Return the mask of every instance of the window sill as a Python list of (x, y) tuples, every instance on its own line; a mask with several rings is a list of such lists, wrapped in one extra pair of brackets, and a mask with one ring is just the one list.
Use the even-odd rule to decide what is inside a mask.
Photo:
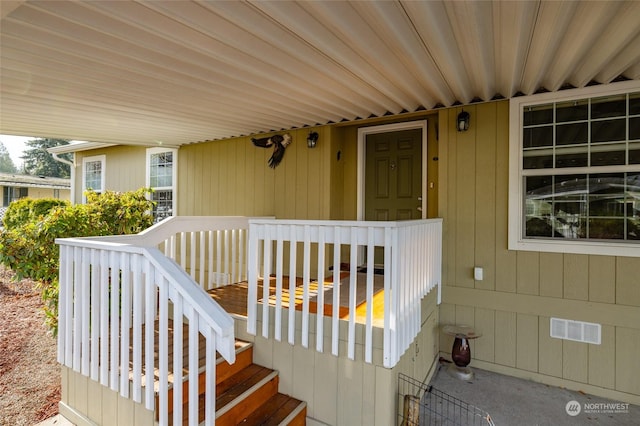
[(536, 239), (517, 239), (509, 242), (508, 250), (545, 252), (575, 254), (634, 257), (640, 257), (640, 241), (638, 244), (630, 243), (625, 243), (586, 241), (578, 241), (574, 240), (566, 241), (556, 240), (556, 241)]

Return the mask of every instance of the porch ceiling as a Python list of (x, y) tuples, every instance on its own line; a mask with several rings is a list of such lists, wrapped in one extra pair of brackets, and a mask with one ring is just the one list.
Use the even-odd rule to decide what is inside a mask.
[(640, 1), (551, 2), (401, 1), (346, 2), (310, 1), (203, 2), (179, 1), (1, 1), (0, 6), (0, 133), (74, 139), (123, 144), (174, 145), (333, 122), (482, 101), (545, 90), (555, 91), (568, 86), (582, 87), (592, 82), (607, 83), (615, 79), (640, 79)]

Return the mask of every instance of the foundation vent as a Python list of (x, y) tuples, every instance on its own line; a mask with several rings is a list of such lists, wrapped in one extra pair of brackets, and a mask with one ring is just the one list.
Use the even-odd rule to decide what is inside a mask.
[(601, 343), (601, 325), (599, 324), (555, 318), (550, 318), (550, 333), (551, 337), (556, 338), (600, 345)]

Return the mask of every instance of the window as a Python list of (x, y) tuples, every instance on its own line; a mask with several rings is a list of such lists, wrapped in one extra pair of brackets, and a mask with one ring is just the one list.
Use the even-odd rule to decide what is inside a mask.
[(640, 84), (636, 82), (625, 82), (511, 99), (510, 114), (510, 146), (509, 249), (577, 253), (640, 256)]
[(175, 209), (176, 162), (177, 156), (177, 151), (173, 149), (168, 150), (163, 148), (152, 148), (147, 150), (147, 186), (153, 189), (150, 200), (154, 201), (153, 214), (156, 223), (166, 218), (174, 215)]
[(5, 186), (3, 192), (3, 206), (8, 207), (11, 202), (28, 196), (28, 188), (22, 187), (9, 187)]
[[(83, 193), (90, 189), (97, 193), (102, 193), (105, 188), (105, 165), (106, 159), (104, 155), (88, 157), (83, 158)], [(83, 194), (83, 201), (86, 202), (86, 198)]]

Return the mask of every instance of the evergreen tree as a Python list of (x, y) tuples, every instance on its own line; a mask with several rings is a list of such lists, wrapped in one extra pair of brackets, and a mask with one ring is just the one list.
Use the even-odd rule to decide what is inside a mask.
[(8, 151), (2, 142), (0, 142), (0, 172), (7, 173), (17, 173), (17, 168), (14, 163), (10, 156)]
[[(70, 177), (70, 169), (69, 165), (56, 161), (50, 153), (45, 150), (48, 148), (69, 144), (69, 140), (46, 138), (39, 138), (24, 142), (28, 148), (24, 150), (24, 155), (21, 157), (24, 161), (23, 169), (25, 173), (32, 175), (41, 176), (66, 178)], [(71, 160), (70, 154), (63, 154), (59, 157)]]

